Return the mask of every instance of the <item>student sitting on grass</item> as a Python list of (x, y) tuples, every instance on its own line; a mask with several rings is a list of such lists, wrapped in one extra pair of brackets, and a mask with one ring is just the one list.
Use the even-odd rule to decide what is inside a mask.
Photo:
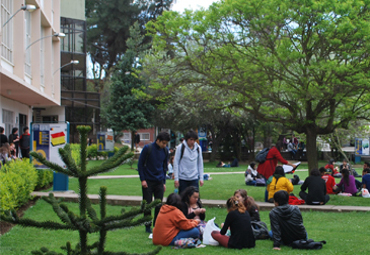
[[(327, 193), (325, 180), (322, 179), (319, 170), (315, 168), (311, 172), (310, 176), (307, 177), (301, 187), (301, 192), (300, 190), (299, 196), (309, 205), (323, 205), (327, 203), (330, 199), (329, 195), (325, 194)], [(305, 192), (308, 187), (308, 193)]]
[(354, 197), (358, 191), (356, 187), (356, 184), (355, 179), (353, 175), (349, 175), (349, 170), (347, 169), (343, 169), (342, 172), (342, 178), (339, 184), (335, 185), (337, 186), (336, 192), (343, 192), (352, 194)]
[(363, 184), (362, 188), (366, 188), (366, 189), (370, 190), (370, 168), (366, 168), (363, 170), (362, 177), (362, 186)]
[(279, 190), (274, 195), (274, 201), (275, 207), (271, 210), (269, 214), (271, 226), (270, 236), (273, 240), (273, 250), (280, 250), (280, 244), (291, 245), (293, 241), (300, 240), (307, 240), (307, 233), (305, 228), (303, 224), (303, 219), (300, 211), (298, 207), (288, 204), (289, 198), (289, 194), (284, 190)]
[(274, 202), (273, 198), (275, 193), (280, 190), (284, 190), (289, 193), (291, 193), (294, 189), (293, 185), (291, 181), (285, 177), (285, 173), (283, 167), (278, 165), (275, 169), (271, 183), (267, 185), (268, 195), (268, 202), (272, 203)]
[[(251, 248), (255, 247), (255, 240), (251, 226), (251, 222), (249, 214), (243, 204), (236, 197), (232, 197), (227, 200), (226, 207), (227, 205), (228, 214), (222, 227), (221, 231), (212, 231), (212, 237), (222, 245), (226, 248), (237, 248), (235, 249)], [(230, 237), (225, 235), (230, 226), (231, 235)]]
[(333, 191), (336, 189), (336, 185), (334, 177), (330, 175), (332, 174), (329, 173), (325, 171), (327, 170), (323, 167), (322, 166), (319, 170), (321, 175), (321, 177), (325, 182), (326, 184), (326, 188), (327, 194), (337, 194)]
[(243, 203), (246, 209), (250, 216), (252, 222), (253, 221), (260, 221), (259, 208), (259, 207), (255, 202), (255, 201), (252, 197), (248, 196), (247, 195), (247, 191), (243, 189), (239, 189), (234, 192), (234, 196), (239, 200), (239, 202)]
[(173, 193), (168, 196), (167, 201), (161, 208), (157, 217), (155, 227), (153, 231), (153, 244), (166, 246), (170, 245), (174, 245), (175, 241), (182, 238), (199, 238), (199, 231), (197, 227), (200, 220), (187, 219), (179, 208), (181, 208), (181, 197), (177, 194)]

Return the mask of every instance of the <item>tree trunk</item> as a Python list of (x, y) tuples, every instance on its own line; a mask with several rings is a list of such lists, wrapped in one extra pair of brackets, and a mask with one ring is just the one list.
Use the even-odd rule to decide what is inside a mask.
[(317, 135), (316, 128), (313, 126), (311, 126), (306, 129), (307, 140), (306, 149), (308, 164), (308, 172), (310, 173), (311, 170), (315, 168), (318, 168), (317, 147), (316, 141), (317, 137)]

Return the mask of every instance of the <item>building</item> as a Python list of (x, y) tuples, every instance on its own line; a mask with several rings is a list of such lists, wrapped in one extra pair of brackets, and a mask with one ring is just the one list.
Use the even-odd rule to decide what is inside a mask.
[[(6, 135), (10, 134), (12, 127), (18, 127), (21, 131), (24, 126), (29, 126), (32, 121), (63, 121), (65, 117), (64, 107), (60, 107), (61, 103), (60, 94), (61, 90), (60, 83), (60, 39), (63, 35), (59, 33), (60, 31), (60, 0), (52, 0), (48, 1), (40, 0), (0, 0), (0, 40), (1, 44), (0, 75), (0, 126), (4, 126)], [(30, 11), (21, 9), (23, 4), (28, 4), (32, 5)]]
[[(87, 87), (86, 70), (86, 30), (85, 7), (85, 0), (63, 0), (61, 3), (61, 19), (60, 21), (61, 31), (67, 35), (61, 42), (61, 66), (66, 66), (61, 69), (61, 103), (65, 108), (66, 121), (70, 122), (70, 142), (74, 143), (78, 142), (79, 136), (76, 127), (79, 125), (88, 125), (92, 127), (92, 131), (90, 137), (96, 137), (96, 131), (100, 131), (100, 94), (95, 92), (89, 92)], [(79, 63), (75, 65), (69, 65), (67, 64), (77, 60)]]

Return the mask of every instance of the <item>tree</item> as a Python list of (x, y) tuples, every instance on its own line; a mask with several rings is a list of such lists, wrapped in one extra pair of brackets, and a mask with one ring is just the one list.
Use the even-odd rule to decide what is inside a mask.
[[(128, 147), (126, 146), (120, 149), (115, 155), (98, 166), (88, 170), (86, 169), (87, 145), (87, 135), (91, 128), (88, 126), (77, 126), (81, 137), (80, 165), (77, 165), (71, 154), (71, 147), (68, 143), (64, 148), (59, 148), (59, 153), (67, 168), (65, 169), (54, 163), (46, 160), (43, 156), (35, 152), (31, 152), (31, 155), (40, 162), (54, 171), (68, 175), (68, 176), (78, 178), (79, 188), (79, 214), (76, 214), (68, 209), (67, 205), (63, 204), (50, 193), (48, 197), (43, 197), (44, 200), (52, 206), (62, 223), (51, 221), (46, 221), (40, 222), (29, 219), (19, 218), (14, 210), (6, 212), (0, 215), (0, 219), (14, 224), (18, 224), (25, 227), (33, 227), (51, 230), (67, 230), (79, 232), (79, 241), (75, 248), (71, 248), (71, 243), (67, 242), (66, 246), (62, 248), (66, 250), (68, 255), (107, 254), (115, 255), (128, 254), (124, 252), (110, 252), (105, 250), (105, 244), (108, 232), (117, 229), (130, 228), (134, 226), (141, 225), (151, 220), (151, 216), (146, 216), (138, 219), (134, 217), (141, 215), (146, 210), (150, 210), (161, 201), (156, 201), (146, 206), (144, 201), (140, 209), (135, 208), (127, 212), (122, 211), (122, 215), (112, 216), (106, 216), (106, 195), (107, 187), (100, 187), (100, 219), (91, 205), (91, 202), (87, 195), (87, 181), (88, 177), (109, 171), (118, 166), (125, 160), (133, 157), (133, 153), (127, 153)], [(99, 233), (99, 240), (93, 244), (88, 245), (88, 234)], [(33, 251), (32, 254), (42, 255), (43, 254), (57, 254), (43, 247), (38, 251)], [(160, 249), (155, 249), (151, 254), (157, 254)]]
[(129, 48), (118, 64), (116, 71), (112, 74), (111, 91), (108, 105), (104, 107), (103, 115), (107, 122), (108, 126), (117, 132), (124, 130), (130, 130), (132, 134), (131, 145), (131, 149), (134, 149), (133, 143), (134, 133), (137, 130), (141, 128), (148, 128), (151, 124), (150, 119), (155, 109), (151, 102), (139, 97), (135, 94), (146, 90), (146, 83), (137, 76), (136, 72), (141, 69), (140, 58), (148, 48), (149, 44), (143, 44), (144, 36), (140, 35), (140, 28), (138, 23), (134, 23), (136, 24), (131, 28), (130, 33), (132, 37), (128, 39), (127, 44)]
[[(290, 129), (307, 136), (307, 153), (309, 169), (317, 167), (318, 163), (316, 153), (316, 139), (318, 135), (330, 134), (337, 128), (347, 128), (350, 123), (357, 119), (370, 119), (369, 101), (370, 97), (370, 70), (368, 49), (370, 45), (368, 18), (370, 11), (367, 1), (324, 1), (282, 0), (271, 2), (252, 0), (241, 0), (235, 1), (228, 0), (213, 4), (209, 9), (196, 12), (187, 12), (183, 15), (169, 11), (147, 26), (154, 38), (153, 47), (153, 55), (170, 49), (172, 56), (170, 65), (163, 63), (175, 77), (169, 77), (170, 73), (161, 73), (161, 78), (167, 81), (167, 87), (180, 85), (172, 82), (180, 77), (182, 72), (191, 72), (198, 75), (197, 81), (189, 81), (200, 86), (209, 86), (234, 96), (224, 101), (226, 107), (236, 107), (253, 114), (261, 121), (280, 123)], [(181, 84), (189, 82), (185, 79)], [(212, 97), (204, 97), (210, 101)]]
[[(92, 72), (95, 79), (99, 80), (103, 77), (110, 77), (111, 68), (119, 62), (128, 48), (126, 42), (130, 35), (129, 29), (135, 22), (139, 22), (141, 27), (141, 33), (145, 35), (145, 24), (150, 20), (156, 19), (165, 10), (169, 10), (173, 0), (141, 0), (137, 1), (129, 0), (88, 0), (86, 4), (87, 36), (87, 50), (89, 53), (93, 64), (93, 68)], [(152, 39), (149, 37), (145, 37), (145, 43), (149, 42)]]

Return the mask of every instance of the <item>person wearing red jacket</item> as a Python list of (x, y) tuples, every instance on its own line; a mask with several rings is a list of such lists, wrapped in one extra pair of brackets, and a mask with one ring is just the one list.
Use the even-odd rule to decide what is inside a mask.
[(336, 183), (334, 177), (330, 175), (331, 174), (325, 171), (328, 170), (324, 168), (326, 167), (322, 167), (319, 169), (321, 176), (321, 178), (325, 180), (326, 186), (327, 194), (336, 194), (335, 190), (336, 188)]
[(153, 238), (152, 240), (154, 245), (164, 245), (162, 246), (174, 245), (176, 241), (182, 238), (198, 238), (200, 233), (197, 227), (200, 221), (201, 220), (188, 219), (179, 208), (181, 208), (181, 197), (177, 194), (173, 193), (168, 196), (166, 203), (161, 208), (157, 217), (155, 226), (153, 232)]
[(284, 159), (281, 155), (279, 151), (274, 144), (273, 144), (268, 153), (266, 157), (266, 161), (258, 165), (257, 171), (267, 179), (274, 174), (277, 163), (280, 162), (280, 163), (292, 166), (294, 170), (297, 166)]

